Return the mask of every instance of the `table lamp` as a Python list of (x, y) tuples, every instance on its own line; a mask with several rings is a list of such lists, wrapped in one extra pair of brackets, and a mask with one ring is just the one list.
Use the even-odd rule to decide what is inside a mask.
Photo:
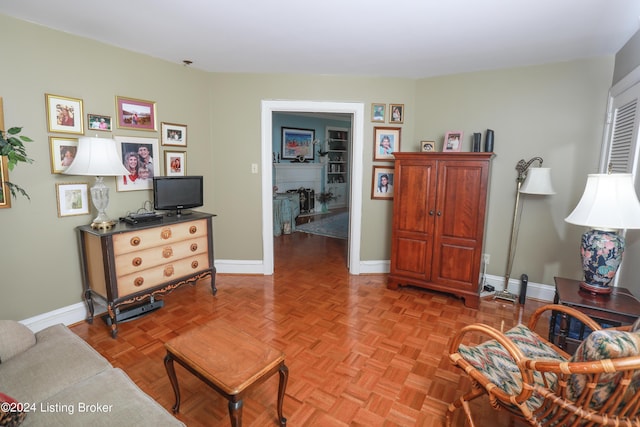
[(520, 219), (518, 213), (520, 202), (520, 194), (545, 195), (551, 195), (555, 193), (551, 183), (550, 168), (535, 167), (531, 167), (535, 162), (539, 162), (540, 167), (544, 160), (540, 157), (535, 157), (527, 161), (521, 159), (516, 166), (517, 175), (516, 182), (516, 195), (509, 246), (504, 288), (502, 291), (495, 294), (494, 298), (503, 299), (514, 302), (518, 297), (508, 291), (508, 287), (517, 245), (517, 239), (520, 223)]
[(75, 157), (72, 163), (63, 173), (71, 175), (85, 175), (96, 176), (96, 180), (94, 186), (90, 189), (92, 201), (98, 212), (98, 214), (91, 224), (91, 228), (102, 229), (107, 229), (115, 225), (115, 221), (111, 220), (106, 213), (109, 202), (109, 188), (104, 184), (103, 179), (106, 176), (120, 176), (127, 175), (128, 171), (124, 166), (116, 150), (116, 143), (113, 139), (93, 137), (80, 137), (79, 142), (78, 149)]
[(575, 209), (565, 220), (566, 222), (591, 228), (581, 237), (581, 252), (584, 275), (584, 281), (579, 284), (582, 289), (593, 294), (609, 294), (612, 290), (610, 284), (613, 279), (622, 260), (625, 242), (624, 237), (616, 231), (623, 229), (640, 229), (640, 204), (634, 188), (633, 178), (631, 174), (589, 174), (583, 195)]

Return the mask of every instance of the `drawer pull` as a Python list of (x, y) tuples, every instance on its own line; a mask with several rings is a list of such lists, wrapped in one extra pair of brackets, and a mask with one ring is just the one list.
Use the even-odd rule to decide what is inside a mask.
[(198, 247), (198, 244), (196, 243), (192, 243), (190, 246), (190, 250), (193, 252), (197, 251)]
[(197, 231), (197, 226), (193, 225), (191, 227), (190, 225), (189, 232), (191, 234), (195, 234)]
[(166, 247), (165, 249), (164, 247), (162, 254), (164, 258), (170, 258), (173, 254), (173, 252), (172, 247)]
[(144, 278), (142, 277), (137, 277), (134, 281), (134, 286), (138, 287), (142, 286), (144, 282)]
[(164, 270), (164, 276), (167, 277), (171, 277), (174, 273), (174, 267), (171, 265), (167, 266), (166, 266)]
[(141, 242), (141, 241), (140, 237), (135, 236), (137, 237), (132, 237), (130, 241), (131, 246), (138, 246)]
[(134, 257), (132, 261), (132, 265), (136, 267), (140, 266), (142, 263), (142, 259), (139, 257)]
[(171, 229), (163, 229), (161, 233), (161, 238), (166, 240), (167, 239), (171, 238), (172, 234)]
[(193, 260), (195, 261), (192, 261), (191, 265), (192, 269), (197, 269), (197, 268), (199, 264), (197, 260)]

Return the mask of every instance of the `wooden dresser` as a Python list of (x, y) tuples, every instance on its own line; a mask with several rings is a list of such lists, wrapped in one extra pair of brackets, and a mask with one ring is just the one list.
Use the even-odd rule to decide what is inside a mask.
[(77, 227), (82, 260), (84, 296), (89, 309), (88, 322), (92, 323), (94, 315), (93, 297), (98, 297), (106, 302), (112, 337), (116, 337), (118, 331), (117, 322), (123, 319), (122, 310), (155, 302), (158, 298), (187, 283), (195, 284), (198, 279), (210, 276), (212, 292), (216, 294), (212, 223), (213, 214), (194, 212), (188, 215), (165, 217), (158, 221), (130, 225), (122, 222), (109, 230), (94, 230), (89, 225)]
[(479, 304), (479, 277), (482, 253), (491, 153), (401, 153), (395, 153), (394, 200), (391, 261), (388, 288), (396, 289), (401, 285), (412, 285), (453, 294), (463, 298), (466, 306), (477, 308)]

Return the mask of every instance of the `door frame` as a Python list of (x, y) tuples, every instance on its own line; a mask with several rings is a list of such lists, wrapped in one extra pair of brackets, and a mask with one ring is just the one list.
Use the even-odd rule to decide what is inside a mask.
[(348, 267), (350, 274), (360, 274), (360, 251), (362, 208), (364, 125), (364, 103), (313, 101), (281, 100), (262, 100), (261, 105), (261, 155), (262, 177), (263, 261), (264, 275), (272, 275), (274, 270), (273, 206), (271, 202), (273, 197), (273, 161), (272, 112), (342, 113), (352, 114), (352, 143), (351, 170), (349, 220), (349, 236)]

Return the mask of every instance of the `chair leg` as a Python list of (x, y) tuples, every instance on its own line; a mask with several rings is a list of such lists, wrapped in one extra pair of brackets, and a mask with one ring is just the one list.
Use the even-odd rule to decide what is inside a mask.
[(475, 427), (471, 414), (470, 408), (468, 402), (473, 400), (478, 397), (484, 394), (484, 389), (473, 387), (471, 391), (461, 397), (453, 402), (448, 406), (446, 417), (446, 426), (451, 427), (452, 420), (454, 412), (458, 409), (462, 408), (464, 412), (469, 423), (470, 427)]

